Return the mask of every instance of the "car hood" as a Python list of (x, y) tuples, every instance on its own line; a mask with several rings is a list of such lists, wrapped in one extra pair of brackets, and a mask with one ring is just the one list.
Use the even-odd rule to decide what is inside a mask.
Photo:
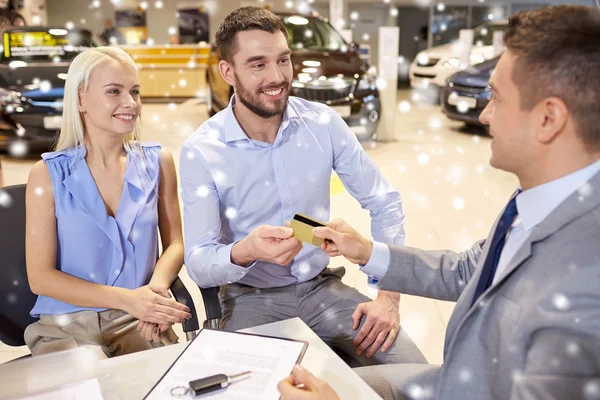
[[(349, 52), (318, 52), (301, 50), (303, 51), (294, 51), (291, 58), (294, 70), (294, 76), (297, 77), (299, 73), (308, 73), (315, 77), (324, 76), (328, 77), (340, 75), (347, 77), (353, 77), (356, 75), (362, 76), (367, 70), (367, 66), (360, 58), (357, 53)], [(303, 71), (306, 68), (315, 68), (311, 70)]]
[[(58, 77), (59, 74), (67, 74), (69, 64), (43, 65), (31, 64), (27, 66), (14, 69), (10, 68), (7, 64), (0, 64), (0, 88), (2, 88), (19, 92), (24, 96), (34, 100), (48, 100), (62, 98), (64, 94), (64, 90), (65, 80)], [(42, 82), (49, 81), (51, 86), (50, 90), (41, 91), (40, 84), (34, 84), (33, 81), (38, 79)]]
[(498, 61), (499, 57), (497, 57), (471, 67), (463, 71), (461, 71), (452, 76), (449, 81), (458, 86), (462, 86), (478, 88), (487, 88), (490, 76)]

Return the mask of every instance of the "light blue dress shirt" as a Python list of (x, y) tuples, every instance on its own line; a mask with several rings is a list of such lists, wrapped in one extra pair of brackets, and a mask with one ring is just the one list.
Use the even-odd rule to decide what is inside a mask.
[(328, 106), (290, 96), (283, 119), (273, 144), (249, 139), (238, 123), (233, 111), (235, 95), (228, 107), (202, 125), (183, 145), (180, 162), (181, 186), (184, 210), (185, 263), (190, 277), (202, 287), (211, 287), (236, 282), (259, 288), (280, 287), (310, 280), (328, 266), (329, 258), (320, 248), (307, 244), (289, 265), (281, 266), (259, 260), (247, 268), (231, 263), (231, 250), (234, 244), (245, 237), (255, 228), (263, 224), (281, 226), (292, 219), (295, 213), (301, 213), (323, 221), (329, 221), (331, 171), (335, 170), (350, 194), (358, 200), (363, 208), (370, 210), (372, 236), (379, 241), (400, 244), (404, 242), (403, 215), (400, 194), (388, 184), (340, 116)]
[[(142, 144), (143, 157), (135, 148), (127, 149), (127, 163), (123, 189), (116, 217), (109, 216), (93, 177), (85, 160), (87, 150), (83, 147), (42, 154), (50, 175), (53, 190), (57, 231), (57, 253), (56, 268), (63, 272), (88, 281), (104, 285), (134, 289), (147, 284), (152, 276), (158, 255), (158, 211), (157, 207), (160, 170), (160, 144)], [(78, 307), (49, 297), (39, 296), (31, 313), (35, 318), (42, 314), (56, 315), (85, 310), (101, 311), (105, 309)]]
[[(590, 195), (590, 190), (598, 190), (589, 186), (588, 181), (600, 171), (600, 161), (596, 161), (584, 168), (560, 178), (524, 191), (517, 195), (516, 200), (518, 214), (507, 234), (505, 244), (502, 250), (493, 280), (493, 285), (501, 278), (506, 268), (514, 256), (527, 240), (536, 226), (549, 216), (561, 203), (576, 192), (582, 199)], [(368, 264), (362, 268), (363, 272), (371, 276), (376, 280), (383, 278), (387, 272), (390, 260), (390, 248), (382, 243), (374, 243), (373, 252)]]

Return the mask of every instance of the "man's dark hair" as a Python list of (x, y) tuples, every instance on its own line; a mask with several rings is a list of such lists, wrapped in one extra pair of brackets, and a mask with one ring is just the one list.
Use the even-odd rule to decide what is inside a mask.
[(237, 36), (238, 32), (253, 30), (261, 30), (271, 33), (282, 32), (287, 40), (288, 36), (287, 30), (280, 18), (273, 13), (263, 8), (255, 7), (244, 7), (236, 10), (227, 16), (219, 28), (216, 34), (216, 45), (219, 50), (221, 59), (233, 64), (233, 56), (237, 51), (239, 47)]
[(511, 17), (504, 35), (504, 41), (508, 50), (517, 56), (516, 63), (512, 78), (520, 92), (520, 104), (522, 108), (528, 110), (545, 98), (555, 96), (563, 100), (574, 119), (579, 135), (590, 150), (600, 150), (600, 9), (590, 7), (561, 5), (546, 7), (532, 11), (521, 12)]

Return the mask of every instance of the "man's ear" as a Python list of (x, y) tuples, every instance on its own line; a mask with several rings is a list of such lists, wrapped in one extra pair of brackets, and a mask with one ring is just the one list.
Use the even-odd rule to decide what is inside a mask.
[(224, 80), (231, 86), (235, 88), (235, 73), (233, 67), (234, 66), (226, 61), (222, 60), (219, 63), (219, 71)]
[(569, 111), (564, 101), (558, 97), (550, 97), (546, 99), (539, 105), (541, 114), (540, 117), (537, 136), (539, 141), (546, 144), (551, 142), (563, 131), (567, 124), (569, 119)]

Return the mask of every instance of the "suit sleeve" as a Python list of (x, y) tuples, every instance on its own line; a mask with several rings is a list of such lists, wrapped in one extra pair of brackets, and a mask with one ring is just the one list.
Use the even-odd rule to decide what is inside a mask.
[(469, 249), (459, 253), (452, 251), (430, 251), (404, 246), (389, 245), (391, 255), (389, 265), (386, 274), (376, 285), (378, 289), (448, 301), (456, 301), (473, 275), (475, 269), (481, 255), (485, 240), (480, 240)]

